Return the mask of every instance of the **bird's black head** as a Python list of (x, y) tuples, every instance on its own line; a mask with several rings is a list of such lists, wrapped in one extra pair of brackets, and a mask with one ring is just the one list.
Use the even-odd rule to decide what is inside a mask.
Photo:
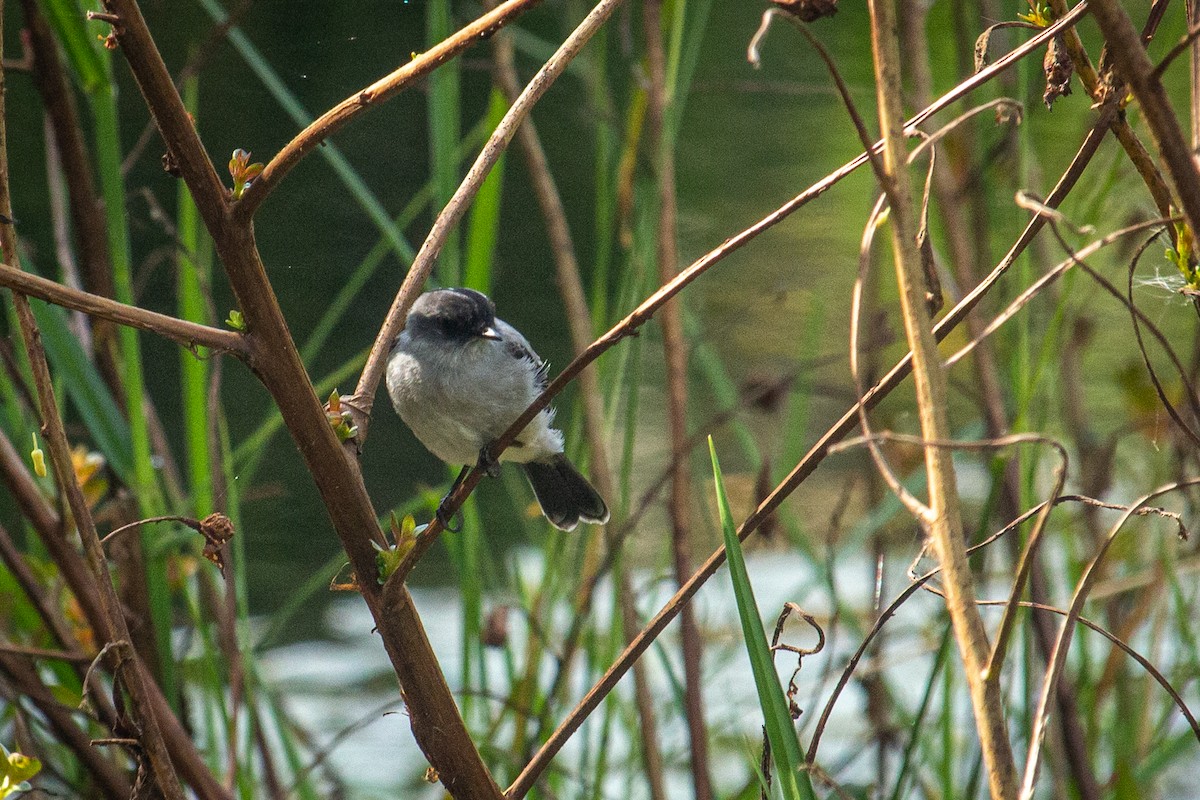
[(463, 288), (453, 288), (426, 292), (416, 300), (407, 318), (406, 327), (413, 335), (433, 336), (455, 342), (464, 342), (476, 337), (496, 335), (492, 329), (495, 322), (495, 306), (487, 296), (475, 290)]

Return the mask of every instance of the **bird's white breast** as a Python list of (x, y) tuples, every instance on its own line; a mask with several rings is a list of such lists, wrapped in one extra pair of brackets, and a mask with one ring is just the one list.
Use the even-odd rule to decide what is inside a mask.
[[(406, 331), (400, 337), (387, 366), (386, 381), (396, 411), (419, 439), (434, 455), (451, 465), (475, 465), (480, 449), (498, 438), (538, 394), (537, 366), (529, 360), (513, 357), (503, 341), (479, 338), (451, 348), (412, 339)], [(562, 433), (551, 427), (553, 411), (540, 411), (518, 438), (518, 442), (501, 454), (501, 460), (524, 462), (544, 459), (563, 450)], [(497, 327), (503, 336), (518, 335), (511, 327), (497, 319)]]

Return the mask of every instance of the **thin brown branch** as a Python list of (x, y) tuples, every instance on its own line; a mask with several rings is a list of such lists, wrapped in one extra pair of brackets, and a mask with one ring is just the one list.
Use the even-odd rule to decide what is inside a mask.
[[(1200, 724), (1181, 695), (1150, 659), (1140, 653), (1126, 641), (1102, 626), (1080, 615), (1077, 622), (1102, 636), (1135, 661), (1164, 689), (1184, 717), (1196, 739), (1200, 742)], [(1064, 617), (1069, 615), (1068, 610), (1042, 603), (1021, 601), (1019, 607), (1052, 613)], [(1009, 601), (994, 601), (980, 600), (980, 605), (984, 606), (1005, 604)]]
[(242, 334), (216, 328), (133, 306), (64, 285), (0, 262), (0, 286), (69, 309), (81, 311), (89, 315), (163, 336), (190, 350), (202, 346), (244, 357), (249, 353)]
[(1193, 24), (1177, 44), (1155, 65), (1153, 74), (1155, 78), (1160, 78), (1166, 70), (1182, 53), (1191, 49), (1200, 36), (1200, 25)]
[(328, 420), (293, 341), (256, 247), (253, 228), (248, 219), (233, 220), (228, 212), (227, 196), (205, 152), (134, 0), (107, 0), (106, 7), (121, 19), (114, 33), (154, 118), (178, 165), (215, 245), (246, 321), (247, 362), (272, 396), (308, 468), (353, 569), (359, 589), (370, 610), (404, 694), (415, 739), (447, 790), (457, 799), (480, 798), (495, 800), (500, 794), (467, 731), (408, 592), (402, 585), (385, 594), (378, 582), (373, 541), (382, 544), (384, 539), (355, 458), (344, 449)]
[[(870, 159), (863, 153), (813, 185), (758, 222), (733, 236), (683, 270), (672, 282), (661, 287), (572, 361), (494, 444), (491, 449), (493, 457), (502, 452), (529, 423), (579, 372), (622, 339), (636, 334), (640, 327), (654, 317), (661, 306), (710, 268), (827, 191)], [(906, 123), (905, 132), (915, 131), (918, 125), (1034, 51), (1050, 37), (1078, 21), (1086, 11), (1086, 2), (1079, 2), (1068, 15), (998, 60), (994, 64), (957, 85)], [(1048, 202), (1053, 206), (1073, 185), (1099, 145), (1115, 107), (1107, 106), (1100, 116), (1104, 127), (1097, 123)], [(1027, 227), (1003, 261), (958, 307), (969, 311), (1041, 229), (1043, 221), (1035, 218)], [(403, 580), (443, 530), (435, 518), (418, 537), (413, 547), (389, 580)], [(442, 506), (450, 514), (457, 510), (478, 484), (481, 475), (473, 470)], [(392, 309), (411, 306), (416, 294), (410, 298), (397, 300)], [(387, 349), (382, 349), (378, 359), (380, 372)], [(379, 349), (381, 338), (377, 338), (373, 353)], [(366, 371), (359, 386), (365, 388)], [(953, 319), (953, 311), (941, 324)], [(907, 376), (907, 360), (902, 365)], [(879, 151), (882, 145), (876, 142), (875, 150)]]
[(334, 434), (293, 341), (259, 255), (250, 221), (236, 221), (228, 214), (228, 198), (196, 133), (134, 0), (109, 0), (106, 7), (121, 19), (113, 30), (152, 115), (208, 228), (246, 321), (247, 362), (270, 392), (306, 464), (354, 570), (355, 576), (408, 702), (409, 719), (416, 741), (454, 798), (497, 798), (499, 791), (468, 734), (407, 590), (392, 591), (385, 598), (377, 580), (376, 554), (370, 543), (385, 541), (357, 464)]
[[(1145, 183), (1161, 215), (1165, 216), (1171, 214), (1171, 200), (1170, 193), (1159, 171), (1135, 132), (1123, 116), (1117, 116), (1112, 123), (1111, 130), (1124, 149), (1131, 162)], [(1095, 103), (1105, 102), (1109, 95), (1118, 92), (1110, 80), (1102, 80), (1092, 65), (1077, 31), (1072, 28), (1064, 31), (1062, 39), (1077, 74)], [(1066, 0), (1049, 0), (1049, 6), (1057, 17), (1067, 13)], [(1152, 12), (1148, 29), (1143, 32), (1142, 39), (1148, 40), (1157, 25), (1157, 18)], [(1165, 6), (1167, 0), (1156, 0), (1155, 5), (1157, 9)]]
[[(874, 624), (850, 659), (826, 701), (821, 714), (814, 728), (814, 733), (807, 752), (807, 759), (811, 762), (815, 761), (822, 736), (833, 709), (852, 676), (859, 662), (886, 623), (909, 598), (940, 573), (940, 567), (935, 567), (924, 574), (914, 578), (878, 616)], [(1023, 512), (1001, 529), (969, 548), (968, 554), (972, 555), (993, 543), (1043, 511), (1048, 504), (1043, 502)], [(1130, 507), (1106, 502), (1082, 495), (1058, 495), (1055, 505), (1071, 502), (1078, 502), (1092, 507), (1123, 511), (1128, 511)], [(1133, 512), (1140, 516), (1162, 514), (1161, 509), (1140, 508)]]
[(489, 38), (498, 30), (541, 2), (541, 0), (508, 0), (423, 53), (416, 54), (410, 62), (337, 104), (308, 126), (273, 157), (234, 207), (235, 218), (243, 223), (248, 221), (268, 195), (302, 158), (326, 139), (367, 111), (393, 97), (419, 79), (474, 45)]
[[(720, 546), (658, 612), (560, 724), (506, 792), (514, 800), (524, 797), (553, 757), (676, 615), (725, 561), (725, 548)], [(740, 540), (746, 540), (817, 467), (828, 453), (828, 448), (856, 427), (859, 413), (857, 404), (849, 409), (823, 434), (779, 485), (766, 497), (736, 531)], [(995, 269), (942, 318), (934, 330), (939, 341), (950, 333), (1002, 277), (1046, 223), (1041, 217), (1033, 218)], [(826, 178), (765, 219), (731, 239), (693, 264), (681, 277), (696, 268), (718, 260), (776, 222), (796, 207), (819, 195), (855, 167), (867, 162), (865, 154)], [(1102, 112), (1071, 163), (1045, 202), (1052, 207), (1058, 206), (1075, 185), (1102, 142), (1113, 108), (1109, 106)], [(863, 403), (871, 408), (889, 394), (910, 373), (910, 356), (905, 356), (864, 395)], [(637, 319), (637, 310), (602, 339), (614, 336), (617, 330)], [(1021, 47), (996, 62), (1011, 64)], [(1072, 11), (1072, 24), (1082, 12), (1082, 3)], [(652, 304), (668, 286), (642, 304)], [(453, 500), (460, 502), (467, 494), (461, 490)], [(910, 125), (927, 118), (924, 111)], [(962, 84), (938, 103), (963, 89)], [(558, 391), (552, 383), (547, 392)], [(523, 419), (516, 423), (522, 426), (528, 422)]]
[[(0, 435), (0, 479), (16, 500), (23, 517), (28, 520), (83, 612), (85, 619), (93, 631), (104, 630), (105, 619), (100, 600), (100, 593), (82, 555), (63, 529), (58, 514), (34, 483), (24, 460), (6, 436)], [(228, 800), (231, 796), (216, 781), (199, 755), (189, 734), (174, 715), (157, 684), (147, 678), (145, 685), (157, 717), (163, 727), (163, 733), (172, 758), (187, 782), (204, 800)], [(110, 722), (116, 717), (108, 703), (102, 716)], [(136, 667), (144, 672), (146, 668), (138, 662)]]
[[(487, 175), (534, 106), (611, 15), (623, 0), (600, 0), (537, 73), (505, 114), (451, 199), (439, 214), (415, 258), (376, 338), (354, 393), (355, 405), (369, 417), (374, 400), (393, 342), (402, 329), (408, 310), (421, 292), (448, 235), (465, 213)], [(498, 454), (511, 442), (511, 438), (502, 447), (494, 448), (493, 455)], [(360, 423), (360, 441), (367, 433)], [(522, 431), (530, 416), (514, 432)]]
[[(589, 308), (572, 237), (560, 195), (532, 118), (527, 118), (518, 130), (516, 140), (525, 160), (550, 241), (558, 287), (574, 350), (578, 354), (586, 349), (592, 338), (592, 314)], [(584, 421), (584, 430), (591, 457), (591, 477), (601, 496), (612, 499), (615, 495), (607, 447), (602, 393), (597, 369), (586, 369), (579, 375), (579, 389)], [(635, 699), (637, 704), (642, 761), (651, 796), (656, 800), (667, 797), (664, 782), (665, 771), (659, 742), (657, 715), (649, 679), (642, 664), (634, 667)], [(497, 81), (510, 103), (516, 102), (521, 90), (515, 64), (514, 49), (511, 36), (503, 32), (496, 37), (495, 72)], [(618, 579), (619, 605), (623, 635), (627, 641), (636, 633), (640, 625), (630, 579), (623, 571)], [(576, 620), (581, 620), (591, 602), (596, 580), (586, 580), (576, 600)], [(611, 555), (619, 550), (622, 539), (612, 525), (606, 525), (594, 542), (604, 542)], [(564, 652), (558, 657), (559, 665), (567, 665), (573, 658), (578, 641), (578, 628), (574, 625), (565, 640)], [(556, 699), (563, 686), (556, 678), (546, 696), (547, 706)], [(596, 576), (603, 567), (601, 563), (590, 572)]]
[(85, 664), (91, 661), (92, 657), (80, 652), (74, 652), (36, 647), (18, 645), (0, 642), (0, 653), (25, 657), (38, 660), (64, 661), (77, 664), (81, 663)]
[(1027, 758), (1021, 784), (1020, 800), (1032, 800), (1040, 764), (1041, 750), (1050, 711), (1049, 706), (1064, 668), (1066, 659), (1083, 606), (1092, 587), (1099, 576), (1101, 566), (1108, 551), (1118, 535), (1132, 516), (1157, 497), (1192, 486), (1200, 485), (1200, 478), (1193, 478), (1164, 485), (1144, 495), (1127, 509), (1109, 531), (1096, 554), (1086, 567), (1078, 581), (1052, 653), (1048, 662), (1036, 711), (1033, 720)]
[(1193, 231), (1200, 230), (1200, 176), (1176, 117), (1139, 34), (1126, 12), (1116, 0), (1093, 0), (1093, 14), (1109, 46), (1108, 50), (1122, 78), (1126, 82), (1137, 99), (1161, 157), (1165, 164), (1189, 225)]
[[(900, 296), (900, 304), (913, 362), (913, 375), (922, 434), (925, 440), (948, 439), (947, 384), (925, 300), (921, 266), (903, 130), (901, 64), (895, 0), (869, 0), (879, 120), (885, 143), (884, 156), (888, 178), (882, 182), (891, 206), (892, 249)], [(993, 800), (1012, 800), (1016, 794), (1016, 772), (999, 685), (986, 680), (989, 652), (987, 636), (975, 600), (974, 580), (966, 555), (956, 479), (951, 450), (927, 446), (925, 456), (929, 500), (928, 533), (944, 574), (947, 606), (962, 660)]]
[(104, 0), (105, 8), (118, 19), (112, 30), (146, 102), (149, 111), (179, 172), (191, 191), (201, 215), (211, 231), (221, 228), (226, 217), (228, 194), (202, 144), (194, 124), (160, 55), (135, 0)]
[[(129, 642), (129, 632), (104, 560), (94, 522), (72, 467), (69, 448), (39, 330), (27, 298), (18, 292), (13, 298), (21, 334), (31, 367), (48, 454), (60, 495), (66, 498), (80, 536), (89, 567), (99, 589), (104, 625), (95, 632), (100, 640), (108, 643)], [(147, 677), (127, 650), (117, 648), (109, 662), (115, 674), (119, 674), (130, 696), (131, 706), (141, 728), (140, 741), (160, 789), (168, 800), (183, 800), (183, 791), (164, 743), (154, 707), (148, 702), (146, 685)], [(17, 250), (10, 193), (6, 122), (4, 108), (0, 106), (0, 257), (16, 261)], [(4, 98), (4, 77), (0, 70), (0, 99)], [(4, 16), (0, 10), (0, 33)]]
[[(1172, 219), (1153, 219), (1134, 224), (1110, 233), (1088, 244), (1048, 271), (1015, 297), (1008, 306), (993, 318), (982, 330), (978, 338), (973, 339), (946, 359), (946, 366), (954, 365), (968, 354), (982, 341), (988, 337), (1013, 317), (1050, 284), (1063, 275), (1067, 270), (1104, 248), (1132, 234), (1168, 224)], [(1037, 219), (1047, 219), (1042, 214)]]

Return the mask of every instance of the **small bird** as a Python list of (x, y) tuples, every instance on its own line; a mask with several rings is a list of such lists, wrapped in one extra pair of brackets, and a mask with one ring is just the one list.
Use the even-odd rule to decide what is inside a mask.
[[(499, 469), (486, 451), (547, 386), (547, 367), (520, 332), (496, 316), (493, 302), (485, 295), (472, 289), (452, 288), (424, 292), (413, 305), (404, 330), (395, 340), (387, 366), (386, 379), (389, 395), (398, 414), (428, 450), (447, 464), (464, 466), (454, 486), (463, 479), (469, 466), (477, 465), (494, 477)], [(580, 521), (603, 525), (610, 516), (603, 498), (564, 456), (563, 433), (552, 427), (554, 412), (548, 408), (539, 412), (498, 459), (520, 463), (545, 516), (556, 528), (572, 531)]]

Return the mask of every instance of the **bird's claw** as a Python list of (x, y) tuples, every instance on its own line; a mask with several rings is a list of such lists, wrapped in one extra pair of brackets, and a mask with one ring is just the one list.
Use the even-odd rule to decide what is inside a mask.
[(446, 505), (450, 498), (452, 493), (443, 497), (435, 513), (436, 518), (444, 530), (451, 533), (457, 533), (461, 532), (463, 519), (461, 509), (457, 509), (453, 514), (449, 514), (446, 509)]
[(490, 444), (481, 448), (478, 458), (477, 468), (487, 475), (488, 477), (495, 478), (499, 476), (499, 461), (490, 454)]

